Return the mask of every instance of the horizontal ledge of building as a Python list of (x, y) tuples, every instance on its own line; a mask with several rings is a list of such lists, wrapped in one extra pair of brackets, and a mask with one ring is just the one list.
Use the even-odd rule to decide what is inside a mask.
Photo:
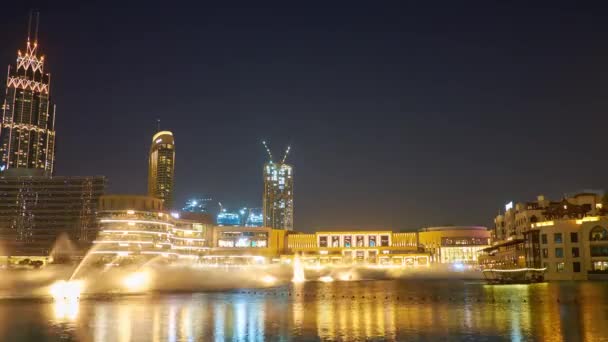
[(375, 250), (379, 249), (386, 250), (393, 250), (407, 248), (416, 249), (419, 247), (416, 245), (410, 245), (398, 246), (392, 245), (394, 246), (387, 246), (365, 247), (287, 247), (287, 249), (296, 250), (324, 250), (331, 251), (354, 250)]

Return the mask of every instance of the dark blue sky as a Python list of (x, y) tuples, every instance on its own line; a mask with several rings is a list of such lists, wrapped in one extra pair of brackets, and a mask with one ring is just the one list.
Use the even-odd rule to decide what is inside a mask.
[[(295, 225), (298, 230), (357, 228), (415, 229), (425, 225), (458, 224), (491, 224), (494, 214), (510, 200), (530, 200), (540, 193), (554, 197), (583, 188), (606, 187), (608, 118), (608, 25), (606, 8), (578, 7), (526, 7), (524, 2), (400, 2), (277, 2), (272, 5), (249, 1), (222, 4), (146, 1), (136, 6), (132, 1), (87, 3), (56, 1), (41, 4), (40, 49), (47, 57), (47, 68), (53, 75), (52, 94), (57, 105), (57, 175), (106, 175), (111, 193), (142, 193), (146, 192), (147, 154), (157, 118), (161, 118), (162, 128), (174, 131), (177, 140), (176, 193), (179, 202), (195, 194), (208, 194), (228, 206), (261, 206), (263, 165), (266, 156), (260, 140), (267, 139), (277, 156), (289, 141), (293, 151), (288, 159), (295, 167)], [(0, 66), (15, 62), (16, 50), (24, 48), (29, 4), (12, 1), (0, 10)]]

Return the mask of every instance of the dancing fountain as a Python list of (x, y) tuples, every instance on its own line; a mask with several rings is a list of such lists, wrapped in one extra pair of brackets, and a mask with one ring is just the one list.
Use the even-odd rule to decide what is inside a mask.
[(293, 276), (292, 281), (295, 283), (302, 283), (306, 281), (305, 276), (303, 265), (302, 265), (300, 256), (297, 253), (294, 257), (293, 266)]

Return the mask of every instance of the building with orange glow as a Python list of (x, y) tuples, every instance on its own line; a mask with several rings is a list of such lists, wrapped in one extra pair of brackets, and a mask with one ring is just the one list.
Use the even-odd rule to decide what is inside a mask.
[(566, 219), (537, 222), (532, 226), (532, 230), (526, 236), (525, 247), (527, 267), (546, 268), (546, 280), (567, 280), (608, 279), (608, 216), (604, 215), (600, 216), (588, 216), (578, 219)]
[(490, 246), (490, 239), (491, 233), (486, 227), (480, 226), (444, 226), (442, 227), (428, 227), (419, 230), (418, 237), (418, 241), (420, 245), (426, 252), (430, 253), (432, 262), (448, 264), (454, 263), (469, 264), (476, 264), (479, 251)]
[(130, 263), (135, 259), (140, 259), (144, 260), (159, 256), (172, 259), (187, 258), (197, 259), (208, 251), (210, 246), (209, 235), (213, 227), (204, 222), (199, 222), (194, 219), (183, 219), (175, 217), (163, 210), (163, 201), (155, 197), (132, 195), (109, 195), (100, 197), (99, 204), (99, 218), (100, 232), (90, 253), (104, 257), (100, 259), (106, 262), (115, 261), (122, 257)]
[(288, 234), (287, 239), (286, 254), (283, 259), (292, 259), (294, 255), (299, 255), (306, 266), (320, 266), (332, 264), (342, 265), (347, 264), (358, 264), (392, 266), (411, 266), (428, 265), (430, 261), (429, 254), (418, 249), (418, 234), (414, 232), (404, 233), (397, 233), (390, 231), (369, 231), (322, 231), (310, 234)]
[(148, 195), (163, 200), (163, 207), (169, 210), (173, 208), (174, 173), (175, 171), (175, 143), (173, 134), (169, 131), (160, 131), (153, 136), (149, 154)]

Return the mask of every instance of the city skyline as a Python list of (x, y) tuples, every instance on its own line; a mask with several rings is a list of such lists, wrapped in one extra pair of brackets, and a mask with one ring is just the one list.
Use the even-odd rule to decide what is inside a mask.
[[(54, 73), (54, 98), (59, 104), (57, 173), (78, 175), (99, 174), (108, 176), (110, 193), (145, 193), (145, 185), (130, 181), (146, 174), (146, 146), (157, 116), (180, 137), (180, 155), (176, 173), (176, 204), (196, 193), (212, 193), (230, 203), (257, 204), (261, 196), (260, 168), (265, 158), (257, 142), (267, 136), (275, 145), (291, 140), (297, 151), (291, 163), (298, 168), (296, 230), (311, 231), (318, 228), (391, 227), (398, 230), (450, 223), (490, 225), (493, 214), (510, 201), (524, 201), (541, 193), (556, 199), (564, 191), (606, 187), (596, 170), (607, 166), (601, 155), (602, 124), (606, 122), (601, 83), (607, 66), (599, 60), (604, 48), (595, 42), (605, 24), (594, 21), (590, 10), (572, 9), (535, 10), (522, 15), (515, 6), (504, 5), (505, 18), (482, 6), (469, 15), (461, 7), (436, 10), (422, 7), (403, 9), (354, 4), (341, 16), (335, 18), (336, 8), (329, 8), (316, 29), (306, 23), (312, 9), (302, 8), (298, 16), (284, 7), (276, 10), (290, 21), (257, 13), (268, 21), (267, 26), (259, 25), (242, 11), (216, 8), (201, 21), (179, 19), (175, 10), (164, 12), (154, 5), (137, 12), (137, 25), (131, 23), (135, 9), (116, 14), (113, 27), (100, 20), (73, 15), (78, 10), (108, 13), (108, 7), (87, 4), (70, 8), (42, 8), (41, 38)], [(3, 45), (0, 62), (13, 63), (15, 51), (22, 46), (28, 9), (12, 4), (1, 24)], [(85, 106), (105, 91), (112, 101), (92, 108)], [(158, 30), (145, 34), (140, 27), (164, 17)], [(410, 22), (395, 22), (392, 13), (412, 12)], [(356, 20), (370, 9), (378, 17), (368, 24)], [(431, 28), (415, 16), (446, 20)], [(190, 68), (186, 74), (175, 61), (185, 55)], [(102, 120), (110, 115), (121, 120), (121, 125), (104, 125)], [(445, 16), (450, 10), (463, 15), (468, 23)], [(106, 49), (119, 36), (126, 36), (128, 42)], [(564, 26), (555, 19), (563, 13), (573, 24)], [(485, 25), (487, 33), (473, 32), (476, 25)], [(99, 64), (85, 59), (88, 54), (96, 56)], [(445, 44), (444, 35), (454, 38), (454, 44)], [(577, 24), (590, 21), (600, 29)], [(157, 54), (151, 54), (158, 45), (166, 46)], [(87, 75), (85, 93), (80, 76)], [(302, 71), (293, 71), (292, 65), (302, 65)], [(103, 141), (103, 136), (117, 137), (111, 141)], [(419, 30), (423, 40), (411, 35)], [(108, 151), (119, 151), (110, 160)], [(513, 57), (500, 51), (514, 51)], [(288, 40), (288, 33), (299, 39)]]

